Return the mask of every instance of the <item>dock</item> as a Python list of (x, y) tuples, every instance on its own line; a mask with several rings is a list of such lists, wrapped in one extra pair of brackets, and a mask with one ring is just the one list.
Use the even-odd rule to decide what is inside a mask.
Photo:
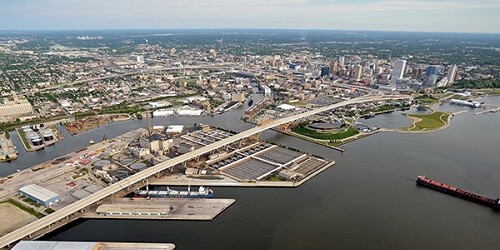
[(235, 202), (235, 199), (204, 199), (182, 198), (154, 198), (149, 199), (143, 198), (119, 198), (117, 199), (112, 199), (109, 203), (101, 204), (93, 211), (89, 211), (82, 214), (81, 218), (94, 219), (139, 219), (176, 220), (203, 220), (208, 221), (212, 220)]
[(479, 115), (489, 113), (493, 113), (498, 112), (500, 111), (500, 107), (496, 107), (482, 111), (474, 113), (476, 114), (474, 115)]
[(21, 241), (12, 248), (14, 250), (26, 250), (30, 249), (47, 250), (56, 250), (79, 249), (91, 249), (108, 250), (137, 249), (162, 250), (170, 250), (175, 249), (175, 245), (171, 243), (147, 243), (107, 242), (86, 242), (64, 241)]

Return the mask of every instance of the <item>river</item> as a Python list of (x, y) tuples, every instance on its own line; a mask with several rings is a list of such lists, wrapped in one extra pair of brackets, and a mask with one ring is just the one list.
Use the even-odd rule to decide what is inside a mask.
[[(172, 242), (180, 249), (423, 249), (498, 249), (500, 234), (500, 213), (479, 205), (416, 186), (415, 179), (417, 175), (422, 175), (472, 191), (494, 197), (500, 194), (500, 136), (499, 130), (500, 118), (499, 113), (475, 116), (470, 108), (445, 104), (434, 108), (448, 111), (467, 110), (468, 112), (455, 116), (449, 129), (425, 134), (403, 134), (392, 132), (379, 133), (345, 145), (346, 150), (344, 154), (316, 144), (271, 131), (263, 133), (263, 139), (292, 147), (337, 161), (336, 165), (298, 188), (290, 189), (250, 188), (214, 188), (217, 197), (235, 198), (237, 202), (212, 222), (177, 221), (82, 220), (67, 226), (45, 237), (44, 240)], [(145, 124), (145, 120), (132, 120), (108, 125), (65, 140), (43, 151), (33, 153), (28, 157), (21, 152), (21, 159), (0, 166), (5, 173), (70, 152), (82, 147), (80, 143), (93, 139), (97, 142), (102, 135), (113, 136)], [(243, 108), (215, 117), (154, 118), (153, 125), (202, 122), (239, 131), (253, 126), (238, 120)], [(402, 119), (394, 114), (377, 115), (378, 124), (391, 124), (391, 119)], [(500, 105), (500, 97), (483, 98), (490, 104)], [(407, 123), (400, 120), (402, 127)]]

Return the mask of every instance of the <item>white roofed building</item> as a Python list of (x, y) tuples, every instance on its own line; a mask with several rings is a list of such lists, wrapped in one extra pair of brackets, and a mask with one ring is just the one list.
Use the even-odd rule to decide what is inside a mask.
[(48, 207), (52, 205), (61, 201), (61, 197), (58, 194), (51, 191), (35, 184), (30, 184), (19, 189), (20, 194), (28, 198), (33, 201), (37, 202), (37, 203), (42, 205)]

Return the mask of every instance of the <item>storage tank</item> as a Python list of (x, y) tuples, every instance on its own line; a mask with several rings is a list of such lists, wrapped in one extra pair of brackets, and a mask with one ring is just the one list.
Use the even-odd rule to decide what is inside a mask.
[(131, 165), (130, 164), (130, 168), (136, 171), (141, 171), (147, 168), (147, 164), (140, 162), (136, 163), (135, 163)]
[(31, 141), (34, 146), (39, 146), (43, 144), (43, 142), (41, 138), (39, 137), (33, 137), (32, 136)]
[(111, 170), (110, 169), (111, 162), (108, 160), (99, 160), (95, 162), (94, 161), (93, 166), (101, 170), (107, 171)]
[(54, 134), (50, 132), (45, 132), (47, 133), (43, 133), (43, 137), (44, 141), (50, 141), (54, 139)]
[(123, 158), (125, 159), (121, 159), (120, 162), (122, 164), (127, 166), (136, 161), (132, 158)]

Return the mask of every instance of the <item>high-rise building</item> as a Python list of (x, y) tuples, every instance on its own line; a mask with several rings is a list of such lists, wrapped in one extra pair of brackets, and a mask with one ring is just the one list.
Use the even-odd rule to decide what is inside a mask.
[(337, 60), (336, 60), (332, 62), (331, 65), (330, 74), (335, 75), (337, 75), (339, 71), (339, 64)]
[(342, 68), (345, 64), (345, 57), (344, 56), (340, 56), (339, 59), (339, 63)]
[(361, 79), (363, 75), (363, 67), (360, 65), (356, 65), (354, 69), (354, 78), (357, 79)]
[(456, 80), (458, 73), (458, 69), (457, 65), (452, 65), (449, 69), (447, 76), (448, 80), (448, 84), (452, 84)]
[(433, 66), (428, 66), (425, 71), (424, 83), (426, 87), (434, 87), (436, 84), (440, 69), (440, 66), (436, 65), (431, 65)]
[(330, 73), (330, 67), (322, 67), (321, 70), (320, 76), (328, 76)]
[(393, 70), (391, 74), (391, 84), (396, 84), (398, 80), (399, 80), (404, 77), (403, 76), (405, 71), (406, 64), (406, 60), (396, 60)]

